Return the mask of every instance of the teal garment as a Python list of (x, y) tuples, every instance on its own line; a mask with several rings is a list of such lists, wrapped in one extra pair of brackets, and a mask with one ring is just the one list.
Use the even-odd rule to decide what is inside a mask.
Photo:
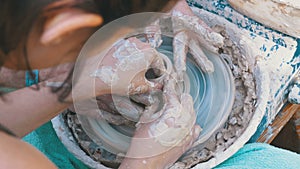
[(57, 136), (52, 126), (51, 122), (48, 122), (34, 131), (24, 137), (23, 140), (34, 146), (50, 159), (59, 169), (89, 169), (89, 168), (74, 156), (66, 149)]
[(300, 169), (300, 155), (296, 153), (286, 150), (275, 147), (267, 144), (259, 143), (250, 143), (252, 144), (247, 144), (230, 158), (213, 169)]

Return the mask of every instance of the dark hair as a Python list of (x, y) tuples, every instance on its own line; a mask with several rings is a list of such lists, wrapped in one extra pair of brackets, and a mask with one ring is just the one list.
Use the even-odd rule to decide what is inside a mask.
[[(56, 0), (0, 0), (0, 66), (2, 66), (8, 53), (21, 45), (23, 48), (23, 52), (26, 65), (27, 63), (28, 70), (31, 70), (27, 57), (27, 51), (26, 42), (30, 31), (35, 21), (41, 17), (47, 17), (60, 10), (71, 7), (80, 8), (91, 12), (98, 13), (104, 18), (104, 24), (115, 19), (132, 13), (141, 12), (159, 11), (169, 2), (165, 0), (76, 0), (72, 1)], [(69, 86), (64, 84), (60, 87), (52, 90), (54, 92), (61, 91), (59, 95), (59, 99), (62, 100), (68, 95), (72, 88), (66, 88), (62, 86)], [(72, 76), (72, 70), (65, 81), (70, 87)], [(31, 74), (32, 78), (34, 75), (32, 72)]]

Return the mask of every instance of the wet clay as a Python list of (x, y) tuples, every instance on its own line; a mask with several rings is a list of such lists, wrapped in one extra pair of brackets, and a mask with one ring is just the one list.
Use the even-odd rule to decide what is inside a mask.
[(223, 46), (223, 38), (219, 33), (214, 32), (198, 18), (194, 16), (188, 16), (183, 14), (179, 11), (173, 11), (171, 21), (172, 19), (172, 30), (174, 33), (173, 47), (174, 55), (174, 68), (178, 74), (179, 80), (183, 81), (182, 76), (183, 78), (182, 72), (186, 71), (186, 55), (188, 51), (191, 53), (194, 59), (204, 72), (214, 72), (214, 67), (211, 61), (207, 59), (207, 55), (203, 52), (202, 47), (206, 49), (211, 52), (216, 53), (218, 52), (219, 47)]
[[(243, 132), (250, 120), (254, 111), (256, 99), (255, 89), (255, 85), (252, 72), (248, 62), (237, 43), (232, 41), (227, 34), (224, 27), (217, 26), (213, 29), (225, 37), (223, 51), (221, 55), (227, 62), (233, 73), (236, 89), (235, 99), (232, 111), (229, 118), (224, 127), (220, 129), (203, 145), (196, 145), (182, 157), (179, 161), (174, 164), (171, 168), (190, 168), (194, 165), (208, 160), (214, 157), (219, 152), (226, 150)], [(87, 136), (84, 132), (80, 132), (80, 134), (75, 134), (78, 140), (79, 145), (86, 151), (89, 151), (89, 154), (92, 158), (105, 164), (109, 161), (112, 164), (116, 165), (121, 162), (122, 156), (117, 155), (107, 152), (99, 146), (98, 153), (95, 154), (95, 149), (90, 147), (96, 146), (94, 142), (85, 141)], [(76, 116), (73, 116), (74, 121), (70, 122), (71, 126), (74, 122), (77, 126), (72, 129), (74, 133), (79, 133), (82, 129), (77, 119), (76, 121)], [(153, 132), (169, 129), (164, 123), (156, 124), (152, 129)], [(168, 140), (169, 139), (160, 138), (160, 143), (163, 145), (169, 145), (175, 143)], [(150, 101), (151, 103), (151, 99), (147, 98), (145, 102)], [(110, 156), (111, 161), (106, 159)]]
[[(101, 80), (108, 86), (112, 86), (116, 85), (119, 81), (120, 77), (119, 78), (120, 74), (121, 73), (126, 71), (135, 70), (137, 66), (146, 68), (149, 67), (150, 63), (149, 64), (149, 59), (145, 59), (147, 58), (146, 53), (148, 52), (146, 48), (143, 52), (137, 48), (137, 45), (129, 40), (121, 40), (121, 41), (117, 43), (114, 47), (116, 49), (113, 53), (113, 56), (117, 61), (114, 65), (110, 66), (101, 66), (101, 67), (90, 74), (91, 77), (99, 78)], [(141, 90), (143, 89), (136, 89), (137, 91)]]
[[(164, 90), (165, 102), (164, 106), (161, 111), (162, 116), (156, 121), (150, 125), (149, 135), (153, 138), (159, 143), (164, 146), (170, 147), (175, 146), (181, 146), (184, 138), (189, 134), (193, 126), (193, 119), (192, 114), (194, 114), (193, 101), (192, 97), (188, 94), (184, 93), (179, 93), (179, 96), (177, 95), (176, 86), (176, 82), (174, 78), (170, 79), (171, 76), (165, 78)], [(181, 98), (180, 101), (178, 97), (182, 97)]]
[(204, 47), (210, 51), (216, 53), (218, 53), (218, 49), (223, 46), (223, 37), (219, 34), (215, 32), (211, 31), (209, 27), (204, 25), (200, 23), (199, 18), (195, 16), (191, 16), (185, 15), (178, 11), (174, 11), (173, 14), (172, 18), (173, 28), (174, 32), (179, 32), (182, 30), (190, 30), (196, 33), (199, 37), (200, 45)]
[(100, 78), (105, 84), (106, 84), (110, 86), (112, 86), (116, 84), (119, 79), (118, 75), (115, 72), (111, 66), (102, 66), (102, 67), (98, 69), (89, 76), (94, 77)]
[[(179, 161), (174, 164), (171, 168), (190, 168), (196, 164), (207, 161), (215, 156), (219, 152), (226, 150), (242, 133), (248, 124), (253, 114), (256, 100), (255, 85), (251, 67), (238, 43), (230, 39), (224, 27), (220, 26), (215, 26), (213, 29), (225, 37), (223, 46), (220, 54), (227, 62), (233, 72), (234, 80), (236, 89), (235, 100), (232, 111), (229, 118), (224, 127), (220, 129), (204, 144), (196, 145), (182, 157)], [(121, 156), (109, 153), (100, 148), (101, 152), (97, 154), (89, 153), (92, 158), (105, 164), (109, 161), (112, 164), (117, 164), (120, 162)], [(89, 148), (92, 147), (93, 143), (88, 141), (83, 144), (80, 140), (85, 139), (86, 136), (84, 132), (80, 132), (80, 134), (75, 134), (81, 147), (83, 147), (85, 151), (92, 152)], [(173, 130), (173, 128), (169, 128), (165, 123), (158, 123), (152, 126), (151, 134), (155, 135), (156, 132), (163, 132), (160, 130)], [(159, 142), (163, 145), (167, 145), (174, 144), (174, 142), (168, 138), (159, 138)], [(81, 129), (78, 121), (75, 116), (70, 124), (74, 123), (78, 125), (72, 129), (75, 133)], [(174, 114), (174, 116), (180, 116), (182, 111), (177, 109), (175, 112), (179, 112), (178, 114)], [(179, 133), (183, 133), (183, 131), (173, 131)], [(178, 124), (182, 124), (183, 122), (178, 121)], [(107, 160), (109, 156), (111, 161)], [(176, 138), (174, 138), (175, 142)]]

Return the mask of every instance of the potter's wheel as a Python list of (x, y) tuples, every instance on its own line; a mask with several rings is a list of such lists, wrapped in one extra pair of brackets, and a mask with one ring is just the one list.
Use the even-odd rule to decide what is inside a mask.
[[(256, 98), (254, 78), (253, 72), (249, 68), (254, 60), (253, 48), (244, 43), (246, 33), (238, 29), (237, 26), (230, 23), (223, 18), (214, 15), (205, 11), (199, 9), (195, 12), (217, 32), (222, 34), (228, 43), (220, 50), (224, 56), (229, 56), (226, 60), (233, 72), (235, 89), (231, 88), (232, 84), (232, 77), (231, 72), (223, 59), (218, 56), (208, 55), (208, 59), (214, 64), (215, 72), (210, 74), (203, 73), (201, 69), (195, 65), (192, 59), (187, 59), (187, 77), (189, 78), (191, 94), (194, 98), (197, 112), (197, 122), (203, 129), (194, 147), (189, 151), (173, 165), (173, 168), (191, 168), (197, 164), (196, 168), (211, 168), (227, 159), (246, 143), (254, 133), (261, 119), (267, 104), (264, 99), (258, 103)], [(87, 165), (93, 168), (106, 168), (105, 166), (116, 168), (122, 160), (122, 151), (117, 151), (114, 143), (118, 144), (121, 139), (129, 139), (126, 134), (130, 135), (131, 131), (122, 126), (118, 127), (105, 123), (106, 128), (102, 129), (98, 122), (89, 118), (85, 118), (86, 122), (80, 123), (75, 113), (67, 112), (52, 120), (54, 128), (62, 142), (70, 152)], [(104, 50), (121, 37), (124, 37), (133, 31), (137, 34), (137, 28), (143, 28), (149, 24), (139, 24), (152, 18), (147, 14), (140, 14), (133, 18), (127, 17), (123, 18), (117, 23), (113, 23), (106, 27), (105, 26), (89, 39), (81, 53), (79, 59), (95, 55)], [(166, 37), (159, 51), (167, 56), (172, 50), (171, 39)], [(113, 41), (108, 41), (119, 29), (120, 25), (129, 25), (135, 29), (126, 30), (123, 36), (119, 36)], [(77, 62), (75, 72), (74, 73), (80, 74), (84, 69), (80, 68), (82, 62)], [(259, 91), (267, 92), (269, 88), (259, 85)], [(115, 140), (109, 138), (112, 133), (121, 137)], [(110, 147), (116, 150), (115, 154), (105, 150)], [(172, 36), (172, 32), (162, 32), (162, 34)], [(97, 139), (91, 139), (92, 133), (96, 134)], [(107, 128), (115, 131), (106, 133)], [(230, 101), (234, 97), (233, 107)], [(253, 38), (252, 35), (248, 42), (252, 42)], [(235, 96), (230, 95), (231, 92), (235, 92)], [(90, 133), (88, 133), (88, 127), (90, 127)], [(119, 146), (120, 150), (125, 146)], [(100, 128), (100, 133), (96, 130)], [(94, 88), (91, 84), (89, 87)]]
[[(234, 86), (234, 82), (231, 71), (222, 58), (214, 54), (206, 52), (208, 58), (214, 65), (215, 71), (212, 73), (206, 73), (201, 70), (199, 66), (197, 66), (190, 55), (187, 59), (187, 69), (184, 82), (185, 92), (189, 92), (192, 96), (194, 100), (194, 107), (197, 114), (197, 122), (203, 129), (194, 146), (198, 146), (205, 142), (216, 130), (223, 126), (231, 111), (234, 100), (234, 94), (235, 90)], [(125, 154), (130, 144), (131, 137), (134, 131), (134, 128), (126, 126), (117, 126), (109, 123), (104, 120), (96, 120), (88, 116), (78, 115), (78, 118), (86, 134), (98, 145), (104, 149), (114, 154)], [(162, 44), (157, 50), (172, 60), (173, 56), (172, 49), (172, 38), (165, 36)]]

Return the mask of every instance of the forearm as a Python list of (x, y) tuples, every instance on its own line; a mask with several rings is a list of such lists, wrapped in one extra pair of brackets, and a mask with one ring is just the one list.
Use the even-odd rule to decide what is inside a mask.
[(35, 90), (28, 87), (9, 93), (1, 97), (4, 97), (0, 101), (0, 108), (1, 106), (0, 115), (0, 123), (7, 127), (12, 131), (18, 136), (21, 137), (27, 134), (57, 115), (64, 109), (68, 107), (71, 103), (62, 103), (58, 101), (58, 96), (56, 93), (52, 93), (50, 87), (45, 87), (41, 85), (39, 90)]
[[(15, 88), (21, 88), (25, 87), (25, 75), (26, 71), (24, 70), (17, 70), (11, 69), (4, 67), (0, 67), (0, 82), (1, 86)], [(43, 69), (39, 69), (39, 79), (38, 77), (39, 82), (42, 82), (56, 77), (62, 74), (69, 73), (69, 71), (73, 69), (74, 64), (72, 61), (71, 63), (67, 63), (58, 65), (54, 67), (51, 67)]]

